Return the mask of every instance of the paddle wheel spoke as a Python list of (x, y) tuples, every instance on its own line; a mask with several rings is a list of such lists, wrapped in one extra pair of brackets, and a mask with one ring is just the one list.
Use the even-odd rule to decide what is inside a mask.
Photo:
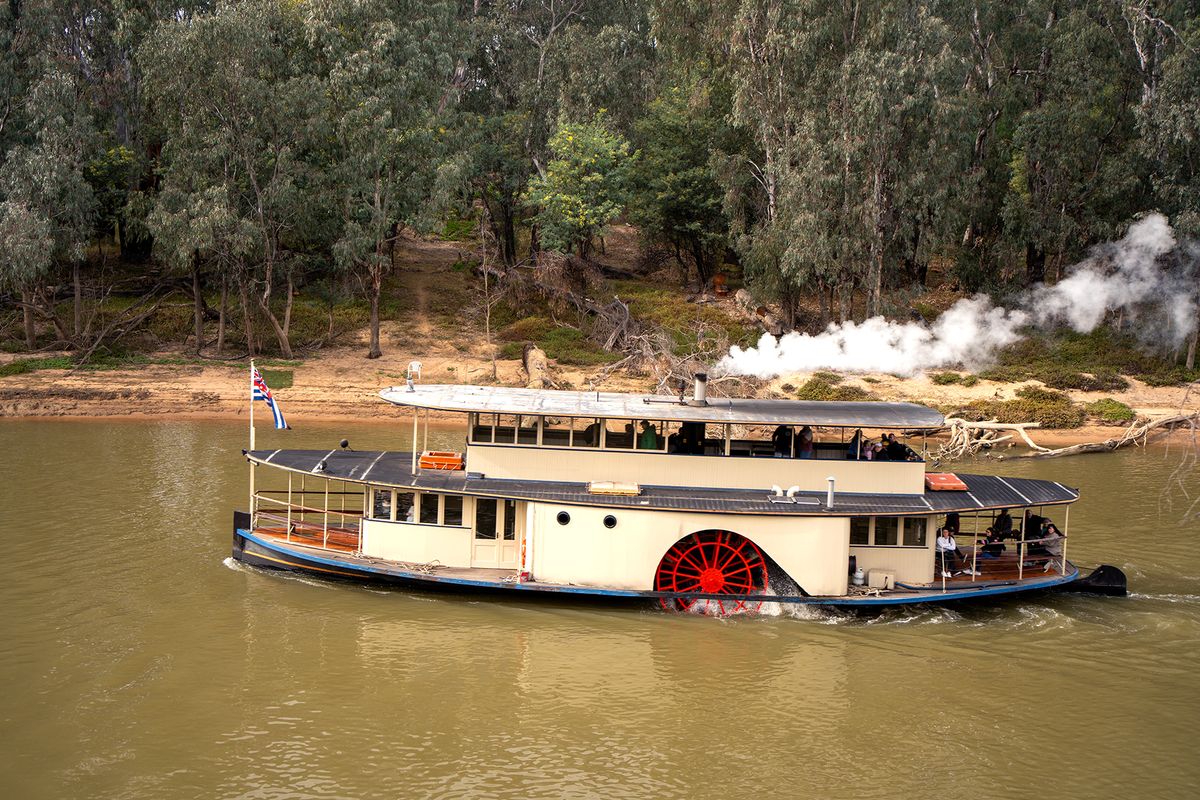
[(741, 596), (760, 594), (765, 591), (767, 583), (766, 564), (757, 546), (741, 535), (727, 531), (704, 531), (684, 538), (671, 547), (660, 562), (655, 579), (655, 590), (675, 594), (731, 595), (728, 601), (720, 598), (699, 598), (682, 596), (662, 598), (661, 605), (667, 609), (725, 614), (737, 611), (758, 610), (762, 601), (748, 603)]

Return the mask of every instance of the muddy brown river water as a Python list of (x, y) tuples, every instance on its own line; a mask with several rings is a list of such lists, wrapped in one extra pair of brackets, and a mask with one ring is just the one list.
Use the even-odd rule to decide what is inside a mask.
[[(722, 620), (548, 602), (499, 602), (364, 588), (248, 569), (229, 560), (231, 510), (246, 503), (245, 428), (227, 423), (0, 421), (0, 516), (5, 568), (0, 588), (0, 796), (7, 798), (267, 798), (456, 797), (599, 798), (1186, 797), (1200, 794), (1200, 522), (1184, 513), (1200, 493), (1200, 475), (1178, 447), (1041, 462), (979, 463), (973, 469), (1055, 479), (1084, 492), (1071, 514), (1069, 557), (1081, 564), (1113, 563), (1129, 574), (1132, 597), (1045, 596), (958, 610), (893, 611), (868, 617), (802, 609), (776, 617)], [(405, 446), (404, 426), (313, 424), (291, 432), (260, 431), (260, 446), (331, 447), (344, 435), (362, 449)]]

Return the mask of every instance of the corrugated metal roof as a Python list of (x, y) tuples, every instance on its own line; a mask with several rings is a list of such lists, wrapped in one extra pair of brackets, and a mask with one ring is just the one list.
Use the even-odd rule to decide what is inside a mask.
[(945, 418), (936, 410), (910, 403), (861, 402), (833, 402), (724, 398), (709, 398), (707, 406), (694, 406), (680, 403), (672, 396), (453, 385), (415, 385), (413, 392), (404, 387), (392, 387), (379, 392), (383, 399), (402, 406), (460, 412), (479, 412), (589, 418), (641, 419), (719, 423), (775, 425), (780, 424), (887, 429), (932, 429), (941, 427)]
[(821, 515), (920, 514), (970, 511), (1068, 503), (1077, 500), (1079, 492), (1052, 481), (982, 475), (957, 474), (969, 486), (967, 491), (928, 491), (922, 494), (836, 494), (834, 509), (825, 508), (825, 492), (800, 492), (792, 503), (771, 496), (770, 490), (643, 486), (639, 496), (590, 495), (582, 483), (496, 479), (458, 471), (423, 471), (415, 476), (411, 474), (411, 453), (308, 450), (253, 451), (249, 456), (257, 462), (325, 478), (422, 490), (517, 498), (576, 505), (750, 514)]

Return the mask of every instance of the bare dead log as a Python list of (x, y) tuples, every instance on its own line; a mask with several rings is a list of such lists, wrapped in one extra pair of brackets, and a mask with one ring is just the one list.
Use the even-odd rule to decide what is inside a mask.
[(549, 366), (548, 359), (544, 351), (532, 343), (527, 343), (524, 348), (522, 358), (522, 363), (527, 375), (527, 388), (534, 389), (542, 389), (549, 388), (554, 385), (549, 376)]
[(1009, 456), (1013, 458), (1051, 458), (1085, 453), (1110, 452), (1125, 446), (1134, 445), (1143, 446), (1152, 434), (1166, 433), (1182, 427), (1190, 428), (1194, 435), (1200, 420), (1200, 412), (1190, 412), (1141, 423), (1134, 423), (1120, 437), (1113, 437), (1101, 442), (1085, 443), (1054, 449), (1039, 448), (1038, 452)]
[[(952, 417), (945, 420), (948, 438), (933, 454), (934, 461), (950, 461), (977, 454), (982, 451), (991, 449), (996, 445), (1012, 440), (1012, 433), (1018, 434), (1029, 447), (1039, 452), (1048, 450), (1030, 439), (1027, 429), (1040, 427), (1040, 423), (1001, 423), (994, 420), (979, 422)], [(1007, 431), (1010, 435), (1001, 435)]]

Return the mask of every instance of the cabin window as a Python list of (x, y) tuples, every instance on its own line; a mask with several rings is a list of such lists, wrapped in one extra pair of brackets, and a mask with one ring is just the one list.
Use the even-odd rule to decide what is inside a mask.
[(662, 452), (665, 448), (666, 440), (662, 433), (665, 428), (665, 423), (660, 421), (656, 422), (641, 420), (635, 427), (635, 446), (638, 450)]
[(473, 415), (474, 421), (472, 428), (472, 442), (489, 443), (493, 441), (493, 431), (496, 414), (487, 414), (477, 413)]
[(611, 449), (632, 449), (635, 441), (635, 425), (633, 420), (605, 420), (605, 447)]
[(517, 440), (518, 444), (536, 445), (538, 442), (538, 422), (539, 418), (537, 416), (523, 415), (518, 417)]
[(571, 420), (553, 417), (543, 417), (542, 422), (542, 446), (566, 447), (570, 445), (571, 433)]
[(398, 521), (411, 522), (415, 522), (415, 494), (411, 492), (396, 492), (395, 497), (395, 516), (392, 518)]
[(682, 422), (667, 438), (667, 450), (671, 453), (701, 455), (706, 453), (713, 454), (724, 454), (724, 440), (706, 440), (706, 423), (698, 422)]
[(392, 498), (390, 490), (377, 489), (373, 491), (372, 508), (372, 518), (379, 519), (391, 519)]
[(909, 517), (903, 519), (903, 545), (907, 547), (924, 547), (926, 544), (926, 533), (927, 523), (925, 518), (921, 517)]
[(570, 446), (577, 447), (595, 448), (599, 446), (601, 426), (600, 420), (587, 418), (587, 419), (572, 419), (573, 433)]
[(497, 500), (493, 499), (480, 498), (475, 501), (475, 539), (496, 539)]
[(870, 517), (852, 517), (850, 520), (850, 545), (869, 545)]
[(504, 500), (503, 540), (515, 541), (515, 528), (516, 502), (513, 500)]
[(510, 444), (515, 443), (518, 418), (516, 415), (499, 414), (497, 419), (494, 436), (494, 443), (498, 443)]
[(443, 504), (443, 525), (452, 526), (461, 526), (463, 519), (463, 498), (459, 495), (445, 495), (442, 500)]
[(438, 507), (439, 503), (439, 495), (433, 494), (423, 493), (420, 498), (419, 515), (419, 521), (424, 524), (437, 524), (439, 511)]
[(898, 535), (899, 519), (894, 517), (875, 517), (875, 523), (874, 544), (877, 546), (895, 546), (898, 542)]

